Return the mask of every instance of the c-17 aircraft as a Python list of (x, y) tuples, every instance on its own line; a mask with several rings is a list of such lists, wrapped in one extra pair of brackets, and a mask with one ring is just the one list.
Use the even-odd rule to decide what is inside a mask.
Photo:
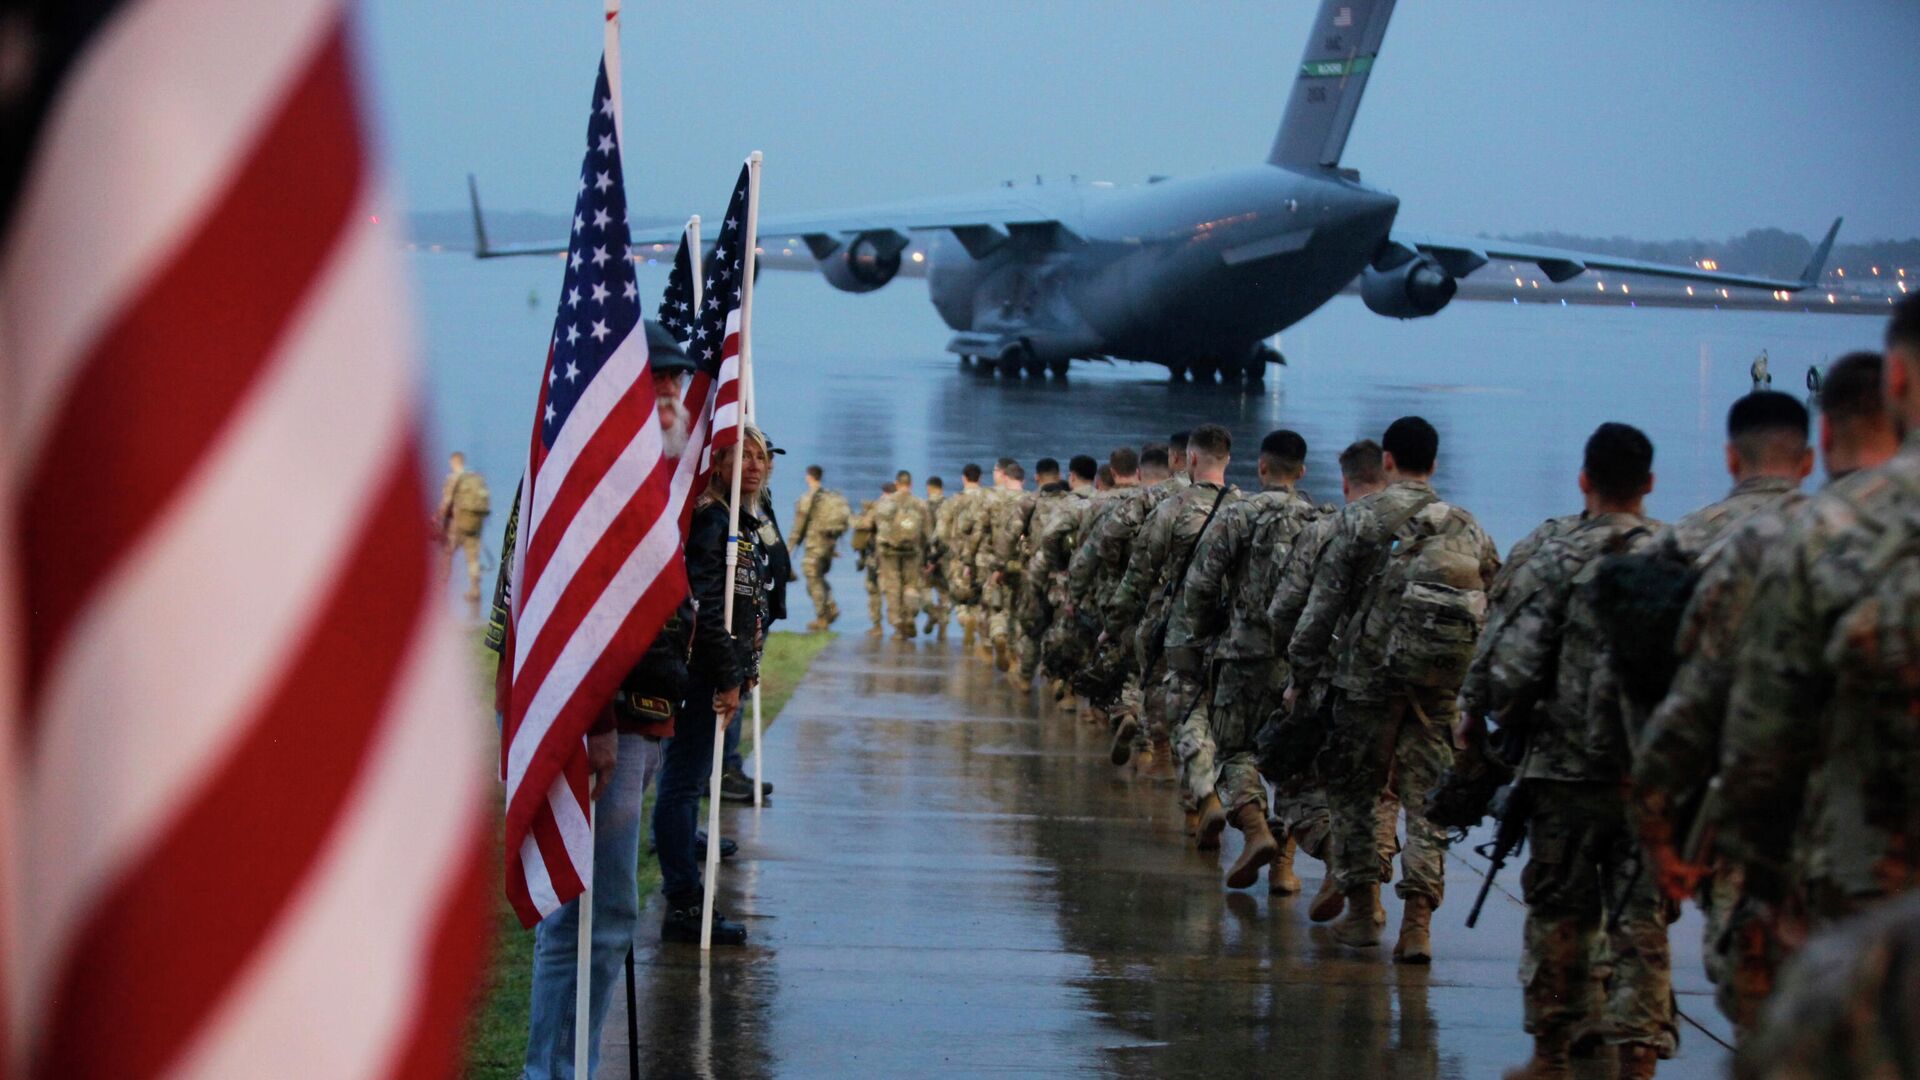
[[(1799, 280), (1774, 280), (1527, 244), (1397, 230), (1398, 198), (1365, 185), (1339, 161), (1393, 11), (1395, 0), (1322, 0), (1276, 139), (1264, 163), (1186, 179), (1157, 179), (1135, 186), (1042, 185), (997, 189), (983, 196), (908, 202), (837, 213), (761, 219), (760, 238), (798, 237), (828, 282), (849, 293), (872, 292), (899, 275), (914, 234), (930, 234), (925, 271), (932, 304), (954, 333), (946, 349), (1011, 375), (1065, 374), (1072, 360), (1116, 359), (1165, 365), (1176, 379), (1261, 381), (1267, 364), (1286, 362), (1267, 341), (1355, 283), (1369, 310), (1400, 319), (1435, 316), (1454, 298), (1462, 280), (1493, 261), (1535, 267), (1553, 284), (1596, 270), (1696, 282), (1712, 288), (1669, 290), (1667, 306), (1713, 306), (1735, 289), (1767, 290), (1776, 301), (1816, 284), (1841, 223), (1836, 220)], [(476, 256), (483, 258), (563, 252), (566, 245), (488, 246), (475, 191)], [(678, 242), (676, 234), (634, 237), (635, 247)]]

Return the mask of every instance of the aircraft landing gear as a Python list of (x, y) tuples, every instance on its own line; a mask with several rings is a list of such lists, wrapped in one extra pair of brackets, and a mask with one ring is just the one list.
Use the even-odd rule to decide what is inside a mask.
[(1036, 380), (1044, 377), (1047, 371), (1047, 362), (1033, 355), (1029, 351), (1024, 363), (1025, 371), (1029, 377)]
[(1192, 364), (1192, 370), (1195, 383), (1210, 384), (1214, 383), (1218, 365), (1211, 361), (1202, 361)]
[(1187, 369), (1185, 365), (1176, 363), (1168, 364), (1170, 375), (1170, 381), (1174, 383), (1184, 382), (1187, 374)]
[(1063, 380), (1067, 378), (1071, 363), (1070, 358), (1061, 357), (1049, 361), (1048, 367), (1052, 375)]

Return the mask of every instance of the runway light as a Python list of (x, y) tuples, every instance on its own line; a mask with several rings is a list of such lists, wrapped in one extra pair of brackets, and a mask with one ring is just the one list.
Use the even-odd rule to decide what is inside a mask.
[(1846, 277), (1845, 271), (1843, 267), (1839, 268), (1836, 268), (1836, 275), (1842, 278)]
[(1723, 298), (1728, 298), (1729, 296), (1728, 290), (1726, 288), (1722, 288), (1720, 292)]
[(1695, 295), (1693, 286), (1689, 285), (1686, 288), (1687, 294), (1690, 296)]
[(925, 258), (924, 253), (916, 251), (912, 255), (912, 260), (916, 263), (924, 262)]
[(1597, 287), (1599, 291), (1603, 292), (1606, 290), (1606, 286), (1604, 282), (1597, 282)]
[(1830, 304), (1837, 304), (1837, 299), (1833, 293), (1828, 293), (1827, 298)]
[(1630, 294), (1630, 289), (1628, 285), (1623, 283), (1621, 287), (1622, 294)]
[(1516, 276), (1515, 281), (1516, 287), (1524, 287), (1522, 279)]
[(1717, 260), (1711, 259), (1706, 259), (1701, 261), (1700, 265), (1702, 269), (1709, 271), (1716, 271), (1719, 269)]
[(1871, 267), (1871, 272), (1873, 276), (1880, 276), (1880, 268), (1876, 266)]

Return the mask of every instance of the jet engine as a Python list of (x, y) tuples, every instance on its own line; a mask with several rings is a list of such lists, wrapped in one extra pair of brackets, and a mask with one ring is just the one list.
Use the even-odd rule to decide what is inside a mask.
[(1431, 254), (1419, 254), (1393, 268), (1382, 270), (1369, 265), (1362, 270), (1361, 292), (1365, 305), (1376, 314), (1403, 319), (1432, 316), (1444, 308), (1454, 296), (1458, 287), (1457, 281)]
[(835, 288), (852, 293), (871, 292), (885, 285), (895, 277), (902, 265), (902, 253), (909, 239), (895, 231), (861, 233), (849, 242), (840, 245), (824, 256), (817, 255), (822, 274)]

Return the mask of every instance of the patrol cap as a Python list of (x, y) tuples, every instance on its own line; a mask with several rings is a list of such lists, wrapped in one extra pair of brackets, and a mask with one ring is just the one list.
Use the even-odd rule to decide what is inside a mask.
[(655, 371), (685, 374), (693, 373), (695, 365), (687, 355), (681, 345), (667, 329), (654, 319), (643, 319), (650, 365)]
[(785, 455), (787, 451), (773, 444), (764, 431), (753, 425), (748, 425), (745, 430), (748, 436), (761, 443), (769, 455)]

